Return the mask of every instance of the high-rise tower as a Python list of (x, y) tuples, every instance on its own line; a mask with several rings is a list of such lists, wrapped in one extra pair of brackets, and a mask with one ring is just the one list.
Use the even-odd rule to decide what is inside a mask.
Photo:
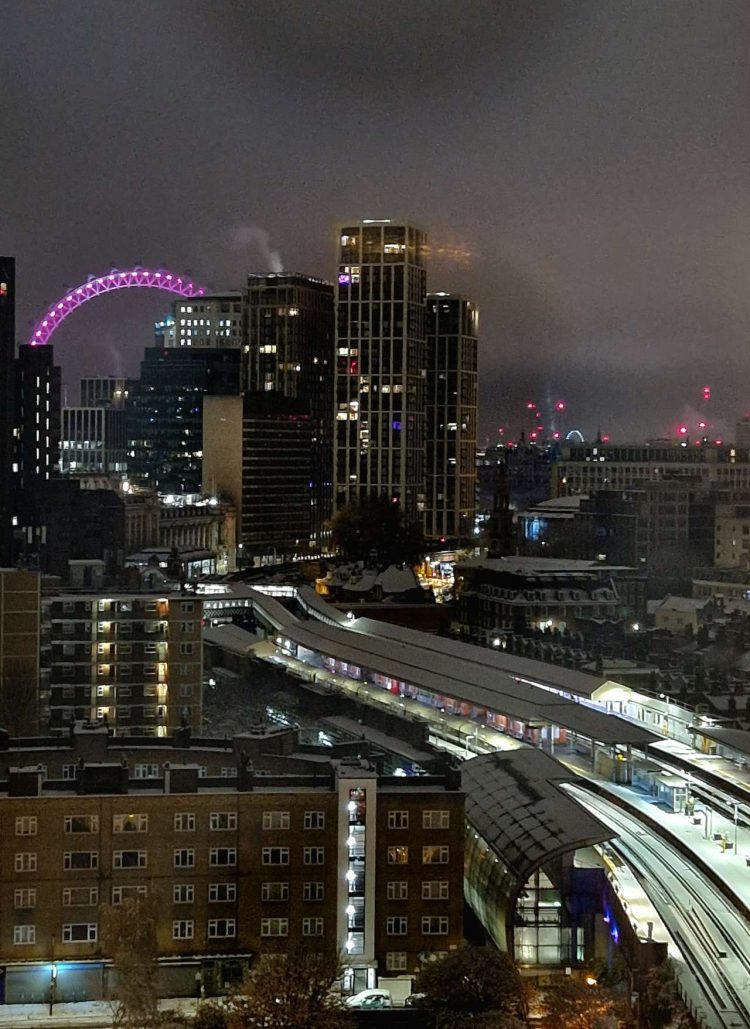
[(334, 323), (334, 293), (331, 283), (300, 274), (249, 275), (247, 292), (248, 358), (246, 365), (246, 388), (271, 400), (274, 394), (284, 399), (279, 411), (291, 412), (290, 401), (311, 427), (310, 516), (308, 544), (313, 550), (326, 551), (327, 524), (331, 515), (332, 487)]
[(401, 505), (408, 520), (422, 518), (425, 505), (424, 464), (424, 376), (426, 271), (425, 266), (426, 234), (410, 224), (369, 220), (344, 226), (340, 229), (337, 293), (334, 454), (335, 508), (374, 494), (385, 495)]
[(470, 299), (455, 294), (435, 293), (427, 296), (426, 400), (426, 490), (427, 494), (425, 534), (434, 538), (472, 535), (475, 509), (477, 422), (477, 353), (478, 309)]
[(13, 479), (14, 382), (15, 334), (15, 259), (10, 257), (0, 257), (0, 567), (10, 564), (12, 552)]

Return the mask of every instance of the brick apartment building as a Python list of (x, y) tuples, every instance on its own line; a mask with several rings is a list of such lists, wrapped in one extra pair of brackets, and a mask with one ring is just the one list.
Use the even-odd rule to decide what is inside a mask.
[(202, 601), (189, 595), (121, 594), (92, 594), (70, 593), (51, 597), (45, 604), (45, 641), (49, 646), (49, 729), (60, 730), (77, 720), (105, 719), (118, 735), (142, 734), (164, 736), (183, 724), (199, 729), (202, 710)]
[(231, 745), (218, 746), (208, 769), (207, 741), (192, 740), (182, 729), (183, 748), (164, 740), (130, 746), (104, 730), (95, 762), (80, 755), (71, 768), (72, 741), (59, 741), (64, 754), (58, 771), (51, 740), (25, 741), (17, 749), (7, 737), (0, 741), (9, 761), (17, 760), (0, 785), (0, 966), (5, 966), (6, 1002), (47, 1002), (53, 985), (56, 1001), (105, 997), (111, 993), (112, 974), (102, 940), (105, 907), (155, 892), (158, 900), (159, 992), (171, 996), (193, 993), (197, 981), (211, 994), (241, 974), (258, 952), (283, 951), (296, 944), (341, 950), (349, 967), (346, 984), (352, 992), (376, 984), (377, 976), (412, 975), (427, 956), (458, 946), (463, 934), (464, 799), (458, 772), (415, 778), (377, 776), (368, 763), (356, 758), (330, 760), (318, 754), (315, 773), (295, 774), (259, 771), (242, 752), (234, 768), (227, 767)]

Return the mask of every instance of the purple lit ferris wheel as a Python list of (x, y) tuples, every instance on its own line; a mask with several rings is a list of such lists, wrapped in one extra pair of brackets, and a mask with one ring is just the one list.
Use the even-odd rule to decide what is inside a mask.
[(132, 287), (157, 289), (188, 298), (205, 295), (205, 290), (188, 281), (186, 277), (176, 275), (164, 270), (151, 271), (138, 267), (125, 271), (113, 270), (106, 275), (98, 277), (90, 277), (87, 282), (67, 292), (59, 301), (52, 305), (36, 325), (28, 341), (31, 346), (46, 345), (54, 332), (65, 319), (80, 306), (96, 297), (113, 291)]

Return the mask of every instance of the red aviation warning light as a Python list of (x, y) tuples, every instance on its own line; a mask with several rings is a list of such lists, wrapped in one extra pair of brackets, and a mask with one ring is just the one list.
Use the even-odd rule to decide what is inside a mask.
[(704, 386), (702, 392), (702, 396), (703, 400), (707, 401), (711, 399), (711, 390), (710, 386)]
[(527, 402), (526, 406), (528, 410), (535, 410), (537, 405), (533, 402), (529, 401), (530, 402)]
[(557, 402), (555, 406), (557, 411), (561, 412), (565, 410), (566, 405), (564, 401), (561, 400)]
[(688, 429), (686, 425), (680, 425), (678, 430), (680, 435), (684, 436), (688, 434)]

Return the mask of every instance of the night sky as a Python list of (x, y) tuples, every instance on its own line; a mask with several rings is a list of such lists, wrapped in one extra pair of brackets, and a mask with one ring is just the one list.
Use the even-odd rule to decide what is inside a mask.
[[(743, 0), (518, 0), (379, 0), (313, 0), (74, 2), (0, 0), (0, 251), (18, 257), (19, 334), (66, 288), (115, 267), (162, 264), (218, 289), (241, 286), (248, 271), (265, 272), (277, 251), (285, 269), (334, 278), (336, 223), (362, 217), (407, 217), (428, 229), (432, 250), (428, 287), (469, 293), (481, 305), (481, 431), (492, 436), (501, 420), (516, 434), (526, 400), (569, 403), (563, 427), (635, 439), (672, 430), (700, 400), (702, 385), (713, 386), (712, 417), (723, 430), (750, 406), (750, 139), (748, 134), (750, 5)], [(155, 317), (170, 308), (167, 295), (130, 290), (92, 303), (69, 320), (54, 339), (68, 384), (87, 373), (135, 373)]]

